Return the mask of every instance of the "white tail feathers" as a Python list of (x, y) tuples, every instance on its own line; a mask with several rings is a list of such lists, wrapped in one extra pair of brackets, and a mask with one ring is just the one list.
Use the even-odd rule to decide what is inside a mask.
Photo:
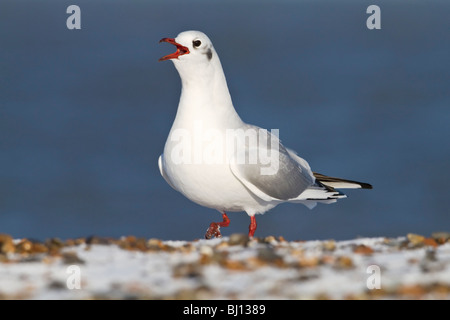
[(313, 173), (316, 179), (316, 185), (310, 187), (303, 192), (300, 196), (295, 199), (289, 200), (292, 202), (301, 203), (308, 207), (309, 209), (313, 209), (318, 203), (330, 204), (335, 202), (339, 199), (348, 197), (346, 195), (334, 189), (354, 189), (358, 188), (367, 189), (372, 189), (372, 186), (369, 184), (355, 181), (332, 177), (327, 176), (317, 173)]

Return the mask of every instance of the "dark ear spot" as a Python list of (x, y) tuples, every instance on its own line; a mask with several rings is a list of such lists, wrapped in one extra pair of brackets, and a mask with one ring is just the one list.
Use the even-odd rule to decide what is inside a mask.
[(212, 55), (213, 55), (212, 51), (209, 47), (206, 53), (208, 60), (211, 60), (212, 59)]

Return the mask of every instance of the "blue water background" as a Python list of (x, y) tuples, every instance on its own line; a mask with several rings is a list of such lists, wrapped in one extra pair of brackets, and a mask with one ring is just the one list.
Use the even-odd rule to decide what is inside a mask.
[[(179, 32), (190, 29), (202, 30), (210, 36), (221, 59), (236, 109), (245, 121), (270, 129), (279, 129), (282, 141), (309, 162), (315, 172), (373, 183), (374, 190), (348, 190), (348, 198), (331, 205), (319, 205), (312, 211), (301, 205), (283, 204), (258, 218), (257, 236), (281, 235), (288, 239), (345, 239), (361, 236), (397, 236), (412, 232), (428, 235), (433, 231), (450, 230), (450, 144), (450, 3), (446, 1), (376, 1), (381, 8), (382, 30), (368, 30), (366, 9), (374, 1), (75, 1), (1, 0), (0, 5), (0, 232), (30, 238), (132, 235), (165, 239), (200, 239), (210, 222), (220, 220), (220, 213), (191, 202), (169, 187), (159, 173), (157, 162), (176, 112), (181, 83), (172, 62), (157, 62), (158, 58), (173, 51), (172, 46), (157, 43), (163, 37), (175, 37)], [(230, 213), (231, 224), (222, 234), (248, 231), (249, 217), (244, 213)], [(81, 30), (68, 30), (66, 7), (75, 3), (81, 7)]]

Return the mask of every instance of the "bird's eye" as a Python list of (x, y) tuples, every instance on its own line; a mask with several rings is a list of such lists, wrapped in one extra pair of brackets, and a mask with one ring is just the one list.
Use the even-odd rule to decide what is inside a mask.
[(196, 48), (200, 47), (202, 43), (201, 42), (200, 40), (194, 40), (193, 43), (194, 48)]

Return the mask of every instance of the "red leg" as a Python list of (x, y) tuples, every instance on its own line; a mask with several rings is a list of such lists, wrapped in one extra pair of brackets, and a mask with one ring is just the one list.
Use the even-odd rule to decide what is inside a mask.
[(221, 234), (220, 231), (220, 227), (225, 227), (229, 226), (230, 222), (229, 218), (228, 217), (225, 212), (222, 212), (222, 216), (223, 220), (222, 222), (215, 223), (217, 222), (212, 222), (206, 232), (205, 237), (207, 239), (212, 239), (210, 238), (215, 237), (219, 238), (223, 236)]
[(251, 216), (250, 219), (251, 217), (251, 222), (249, 226), (249, 233), (248, 235), (250, 238), (253, 237), (257, 227), (256, 219), (255, 216)]

